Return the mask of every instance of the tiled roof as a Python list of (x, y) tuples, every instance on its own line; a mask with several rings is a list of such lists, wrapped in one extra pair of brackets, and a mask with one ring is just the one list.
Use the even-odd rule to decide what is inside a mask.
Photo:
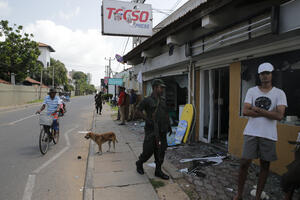
[[(29, 77), (28, 77), (24, 80), (27, 81), (33, 84), (37, 84), (40, 85), (40, 82), (33, 79)], [(43, 84), (42, 83), (42, 88), (48, 88), (48, 86), (47, 86)]]
[(25, 80), (31, 83), (38, 84), (40, 84), (40, 82), (30, 78), (31, 77), (27, 77)]
[(55, 50), (49, 45), (39, 42), (38, 43), (39, 47), (45, 47), (49, 48), (50, 52), (55, 52)]
[(0, 79), (0, 83), (5, 84), (12, 84), (4, 80)]

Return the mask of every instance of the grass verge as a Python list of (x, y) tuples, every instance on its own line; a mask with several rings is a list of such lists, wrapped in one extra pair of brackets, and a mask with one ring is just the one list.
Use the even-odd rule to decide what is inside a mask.
[(106, 102), (108, 106), (110, 106), (113, 111), (118, 111), (118, 107), (116, 106), (112, 107), (110, 102)]
[(166, 184), (163, 182), (158, 180), (152, 179), (150, 179), (150, 182), (154, 188), (155, 189), (160, 188), (158, 187), (162, 187)]
[(38, 103), (43, 102), (43, 99), (38, 99), (36, 100), (35, 100), (27, 102), (27, 104)]

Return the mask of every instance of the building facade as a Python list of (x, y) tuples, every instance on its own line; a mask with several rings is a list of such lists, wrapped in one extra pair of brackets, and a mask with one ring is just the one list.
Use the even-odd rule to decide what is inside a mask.
[(38, 58), (38, 62), (39, 61), (44, 65), (42, 66), (46, 67), (50, 66), (50, 54), (51, 52), (55, 52), (55, 50), (50, 46), (46, 44), (42, 43), (38, 43), (38, 47), (41, 53)]
[(300, 96), (300, 86), (296, 85), (297, 78), (300, 73), (300, 27), (298, 10), (300, 9), (300, 1), (288, 1), (284, 0), (272, 1), (213, 0), (188, 2), (198, 3), (194, 7), (188, 3), (180, 8), (186, 11), (184, 15), (173, 16), (173, 21), (162, 28), (156, 33), (129, 52), (124, 58), (127, 63), (134, 65), (135, 74), (142, 73), (144, 95), (148, 95), (150, 91), (150, 82), (155, 78), (162, 78), (168, 87), (166, 96), (169, 108), (178, 115), (180, 104), (193, 103), (196, 113), (195, 117), (196, 123), (193, 140), (224, 145), (233, 156), (241, 156), (243, 139), (243, 131), (248, 119), (242, 115), (243, 103), (247, 89), (255, 85), (257, 80), (257, 66), (263, 62), (271, 62), (275, 68), (273, 75), (274, 81), (274, 86), (284, 90), (288, 100), (288, 106), (284, 120), (277, 123), (278, 133), (277, 151), (279, 160), (272, 164), (271, 169), (280, 174), (286, 171), (285, 166), (293, 159), (292, 146), (288, 145), (288, 140), (296, 140), (297, 134), (300, 130), (300, 110), (297, 104)]

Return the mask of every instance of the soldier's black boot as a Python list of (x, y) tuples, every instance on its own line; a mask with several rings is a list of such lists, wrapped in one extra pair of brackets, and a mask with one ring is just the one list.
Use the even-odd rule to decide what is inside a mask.
[(161, 169), (161, 166), (156, 166), (155, 175), (157, 177), (159, 177), (165, 180), (168, 180), (169, 178), (169, 176), (164, 173)]
[(136, 168), (137, 166), (136, 170), (139, 174), (143, 175), (144, 173), (143, 164), (139, 159), (136, 163)]

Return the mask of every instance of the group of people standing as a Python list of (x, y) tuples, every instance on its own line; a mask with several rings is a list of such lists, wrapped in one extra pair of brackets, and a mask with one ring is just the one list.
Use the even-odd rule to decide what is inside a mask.
[[(130, 90), (130, 94), (127, 94), (125, 91), (125, 87), (121, 86), (119, 88), (119, 95), (118, 102), (119, 112), (120, 116), (119, 115), (118, 120), (120, 117), (121, 122), (119, 125), (125, 125), (125, 120), (130, 121), (135, 119), (135, 115), (137, 102), (137, 96), (134, 89), (132, 89)], [(127, 119), (127, 114), (126, 110), (129, 110), (128, 117)]]

